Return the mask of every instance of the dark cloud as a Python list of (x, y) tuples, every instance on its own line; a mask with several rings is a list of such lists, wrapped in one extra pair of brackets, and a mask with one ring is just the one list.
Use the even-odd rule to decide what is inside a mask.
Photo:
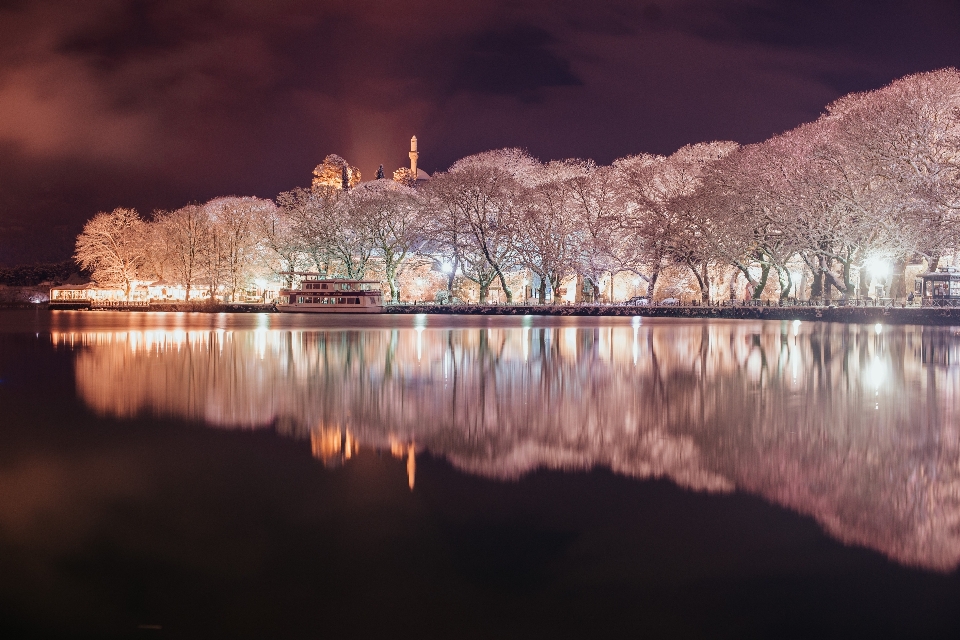
[(308, 182), (311, 168), (330, 152), (345, 156), (371, 177), (380, 163), (390, 168), (405, 164), (409, 136), (418, 135), (424, 169), (443, 169), (462, 155), (500, 146), (520, 146), (543, 158), (587, 156), (603, 162), (637, 151), (669, 152), (684, 144), (713, 138), (753, 142), (816, 117), (828, 103), (846, 92), (878, 87), (907, 73), (960, 64), (954, 36), (960, 26), (960, 7), (945, 0), (922, 0), (916, 3), (761, 0), (664, 0), (659, 2), (546, 0), (395, 3), (389, 0), (331, 3), (310, 1), (188, 0), (0, 1), (0, 262), (64, 257), (81, 222), (98, 210), (130, 205), (147, 212), (226, 194), (270, 195)]
[(454, 89), (499, 95), (529, 95), (541, 88), (550, 87), (582, 85), (581, 81), (571, 70), (569, 61), (555, 54), (549, 49), (549, 45), (554, 44), (554, 38), (545, 30), (528, 25), (517, 25), (509, 30), (488, 32), (479, 35), (464, 55), (461, 63), (454, 76)]

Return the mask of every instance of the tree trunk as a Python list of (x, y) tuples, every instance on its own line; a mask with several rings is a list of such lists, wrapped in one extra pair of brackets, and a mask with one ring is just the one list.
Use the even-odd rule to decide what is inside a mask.
[(810, 296), (811, 300), (823, 299), (824, 280), (823, 282), (823, 272), (818, 268), (813, 271), (813, 276), (811, 284), (811, 292)]
[(778, 276), (779, 290), (779, 300), (782, 305), (789, 297), (792, 290), (792, 282), (789, 271), (785, 268), (778, 264), (774, 264)]
[(506, 280), (504, 275), (498, 266), (494, 267), (497, 276), (500, 281), (501, 287), (505, 295), (506, 303), (512, 303), (512, 293), (507, 285)]
[(539, 281), (540, 283), (538, 289), (538, 303), (541, 305), (545, 304), (546, 300), (546, 279), (538, 274)]
[(709, 305), (711, 301), (710, 285), (711, 286), (709, 275), (707, 262), (703, 262), (701, 268), (702, 272), (701, 289), (701, 303), (704, 304)]
[(447, 290), (449, 295), (448, 300), (452, 299), (453, 295), (453, 286), (456, 273), (459, 265), (459, 258), (455, 256), (452, 268), (448, 276), (447, 286)]
[(890, 286), (888, 296), (894, 300), (906, 297), (905, 277), (906, 261), (904, 258), (899, 258), (894, 261), (893, 270), (891, 276)]
[(706, 303), (709, 299), (709, 283), (705, 278), (706, 264), (703, 265), (704, 274), (702, 275), (698, 267), (688, 260), (687, 259), (687, 264), (697, 281), (701, 295), (701, 302)]
[(821, 255), (822, 256), (818, 256), (818, 266), (822, 279), (822, 297), (824, 301), (829, 302), (832, 298), (832, 293), (831, 288), (832, 282), (829, 262), (827, 261), (826, 257)]
[(396, 285), (395, 269), (387, 268), (385, 270), (390, 293), (390, 298), (393, 303), (399, 303), (399, 294)]
[(488, 295), (489, 283), (479, 283), (479, 304), (486, 304)]
[(800, 300), (806, 289), (808, 278), (808, 269), (803, 269), (801, 274), (801, 278), (800, 283), (796, 292), (795, 293), (796, 300)]
[(842, 274), (844, 287), (841, 300), (848, 300), (848, 295), (852, 288), (851, 271), (851, 259), (846, 259), (842, 265)]
[(588, 302), (592, 304), (597, 302), (598, 279), (592, 277), (588, 277), (586, 281), (588, 282), (590, 287), (589, 300)]
[(859, 280), (857, 290), (857, 294), (859, 298), (864, 298), (869, 297), (869, 281), (866, 270), (862, 262), (861, 263), (858, 270), (859, 274)]
[(770, 270), (770, 264), (767, 262), (761, 262), (761, 273), (760, 278), (753, 292), (753, 300), (760, 300), (768, 279)]
[(559, 291), (561, 282), (561, 278), (557, 274), (553, 274), (550, 278), (551, 287), (552, 291), (552, 304), (561, 304), (562, 300)]
[(649, 280), (648, 278), (647, 296), (652, 300), (654, 295), (656, 284), (660, 274), (661, 268), (659, 261), (658, 262), (652, 271)]
[[(765, 285), (767, 274), (762, 272), (763, 278), (762, 283), (753, 278), (753, 277), (749, 270), (749, 266), (736, 261), (733, 265), (745, 276), (747, 283), (751, 288), (751, 299), (759, 299)], [(768, 265), (765, 270), (769, 271)]]
[(833, 273), (832, 270), (824, 271), (824, 276), (828, 287), (832, 285), (841, 295), (841, 299), (845, 300), (847, 296), (847, 292), (845, 288), (844, 282)]

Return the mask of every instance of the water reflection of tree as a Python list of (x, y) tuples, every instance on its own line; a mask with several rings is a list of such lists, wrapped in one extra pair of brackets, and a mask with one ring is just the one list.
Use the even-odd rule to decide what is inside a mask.
[(146, 411), (195, 419), (225, 427), (275, 426), (281, 432), (304, 438), (326, 429), (344, 430), (364, 446), (386, 447), (413, 441), (468, 471), (511, 479), (535, 467), (584, 468), (600, 465), (637, 477), (668, 476), (683, 486), (726, 491), (736, 486), (813, 516), (841, 540), (873, 546), (902, 561), (947, 569), (960, 559), (957, 406), (960, 377), (958, 340), (948, 328), (882, 328), (821, 324), (797, 327), (789, 323), (697, 323), (582, 328), (576, 326), (434, 330), (222, 332), (212, 331), (54, 334), (57, 344), (80, 343), (76, 361), (78, 390), (91, 407), (103, 413), (128, 417)]

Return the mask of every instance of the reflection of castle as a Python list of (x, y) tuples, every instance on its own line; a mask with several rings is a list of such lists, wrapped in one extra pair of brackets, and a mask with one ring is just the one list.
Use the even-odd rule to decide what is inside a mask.
[[(327, 428), (321, 427), (310, 431), (311, 448), (313, 456), (323, 462), (324, 466), (331, 467), (337, 467), (349, 460), (359, 452), (359, 445), (356, 439), (349, 430), (342, 430), (338, 427)], [(409, 489), (414, 490), (416, 464), (415, 457), (415, 445), (411, 443), (405, 445), (397, 441), (392, 441), (390, 445), (390, 453), (396, 458), (401, 459), (406, 458), (406, 467)]]
[(312, 455), (323, 462), (324, 466), (336, 467), (348, 460), (360, 451), (356, 440), (349, 431), (342, 431), (338, 428), (325, 428), (321, 426), (310, 433)]
[(508, 480), (535, 468), (586, 469), (600, 464), (635, 478), (667, 477), (687, 488), (716, 491), (745, 490), (812, 516), (839, 540), (873, 547), (902, 562), (946, 570), (960, 563), (960, 342), (948, 329), (911, 327), (883, 328), (822, 324), (796, 326), (788, 323), (653, 323), (628, 325), (403, 330), (271, 331), (169, 331), (87, 332), (74, 327), (53, 335), (54, 343), (76, 350), (77, 391), (95, 412), (128, 417), (145, 411), (201, 420), (220, 428), (273, 426), (280, 433), (309, 439), (315, 455), (328, 464), (342, 463), (362, 449), (379, 449), (407, 459), (411, 485), (416, 461), (412, 442), (470, 472)]

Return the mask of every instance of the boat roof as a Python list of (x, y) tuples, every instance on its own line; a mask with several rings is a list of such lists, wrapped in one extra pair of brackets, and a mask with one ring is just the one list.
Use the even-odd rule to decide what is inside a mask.
[(313, 272), (280, 272), (280, 275), (289, 275), (302, 276), (314, 281), (344, 282), (357, 283), (375, 283), (379, 284), (381, 280), (365, 279), (356, 279), (328, 276)]

